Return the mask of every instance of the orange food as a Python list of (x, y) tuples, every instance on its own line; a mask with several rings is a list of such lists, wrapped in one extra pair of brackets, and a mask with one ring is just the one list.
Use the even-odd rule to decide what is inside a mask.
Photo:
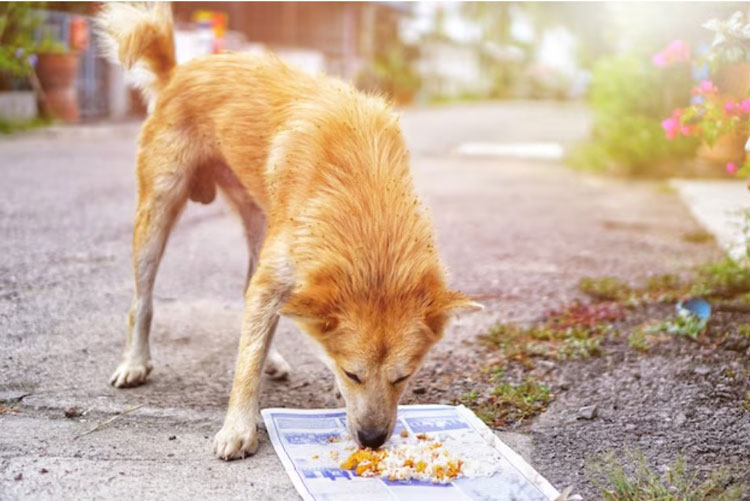
[(354, 470), (356, 475), (361, 476), (367, 476), (368, 473), (372, 475), (376, 474), (380, 471), (378, 467), (381, 461), (386, 457), (387, 453), (385, 450), (375, 450), (368, 448), (364, 448), (354, 452), (344, 461), (340, 465), (341, 469)]

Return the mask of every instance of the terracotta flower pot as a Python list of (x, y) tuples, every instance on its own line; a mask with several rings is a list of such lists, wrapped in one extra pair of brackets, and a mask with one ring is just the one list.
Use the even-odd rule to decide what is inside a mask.
[[(739, 165), (743, 162), (745, 155), (744, 147), (747, 138), (738, 133), (730, 133), (719, 137), (714, 145), (710, 147), (704, 143), (698, 151), (698, 156), (705, 161), (722, 165), (731, 162)], [(727, 101), (736, 101), (742, 98), (746, 94), (736, 94), (722, 91), (726, 88), (734, 92), (744, 91), (742, 86), (749, 84), (744, 79), (750, 80), (750, 73), (745, 73), (750, 70), (750, 64), (738, 63), (724, 67), (734, 71), (725, 72), (717, 76), (717, 81), (723, 78), (724, 87), (717, 85), (722, 94), (707, 97), (717, 106), (723, 108)]]
[(722, 95), (736, 99), (741, 99), (746, 97), (750, 91), (750, 62), (737, 62), (735, 63), (727, 64), (718, 69), (715, 78), (715, 82)]
[(67, 122), (77, 122), (79, 118), (79, 112), (76, 88), (76, 79), (78, 67), (78, 56), (74, 54), (39, 54), (36, 70), (44, 95), (43, 108), (50, 114)]
[(723, 165), (729, 162), (737, 164), (741, 164), (745, 156), (744, 146), (746, 138), (739, 134), (727, 134), (718, 138), (714, 145), (710, 147), (704, 144), (700, 148), (698, 153), (701, 158), (706, 161)]

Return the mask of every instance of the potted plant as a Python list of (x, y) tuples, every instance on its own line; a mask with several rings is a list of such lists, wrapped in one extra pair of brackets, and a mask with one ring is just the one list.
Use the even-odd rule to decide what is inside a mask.
[[(750, 25), (742, 12), (738, 11), (725, 21), (711, 19), (702, 26), (714, 32), (712, 47), (707, 56), (717, 91), (706, 98), (718, 109), (748, 97), (750, 93)], [(722, 131), (718, 137), (711, 137), (700, 153), (703, 158), (724, 163), (732, 163), (741, 162), (745, 154), (744, 147), (747, 137), (747, 131), (726, 126), (726, 124), (716, 123), (712, 126), (709, 122), (720, 118), (714, 113), (710, 113), (705, 125), (711, 130)]]
[(37, 58), (36, 72), (43, 94), (42, 100), (47, 113), (68, 122), (77, 122), (79, 117), (79, 112), (76, 88), (76, 80), (78, 69), (78, 54), (69, 50), (66, 45), (56, 40), (48, 33), (36, 48)]

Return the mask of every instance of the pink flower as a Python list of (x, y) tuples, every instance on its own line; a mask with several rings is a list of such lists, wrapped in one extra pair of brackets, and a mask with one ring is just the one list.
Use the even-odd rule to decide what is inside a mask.
[(717, 92), (718, 90), (710, 80), (702, 80), (698, 86), (693, 89), (693, 94), (709, 94)]
[(663, 52), (658, 52), (652, 56), (652, 62), (654, 66), (659, 67), (661, 68), (666, 66), (668, 62), (667, 57), (667, 55)]
[(670, 62), (678, 62), (689, 61), (691, 53), (690, 50), (690, 46), (681, 40), (673, 40), (667, 47), (665, 51)]
[(673, 64), (690, 60), (691, 54), (690, 46), (681, 40), (673, 40), (663, 51), (655, 53), (652, 57), (652, 63), (658, 67), (664, 67)]
[(692, 132), (692, 128), (688, 125), (680, 125), (680, 133), (684, 136), (690, 136)]
[(666, 119), (661, 122), (661, 125), (665, 132), (667, 139), (671, 140), (676, 137), (680, 129), (680, 122), (677, 118), (673, 116)]
[(738, 109), (738, 104), (732, 101), (727, 101), (725, 104), (724, 109), (726, 113), (730, 114), (734, 112)]
[(734, 174), (737, 172), (737, 168), (735, 164), (731, 162), (730, 162), (726, 164), (726, 171), (730, 174)]
[(750, 99), (743, 99), (739, 104), (739, 109), (744, 113), (750, 113)]

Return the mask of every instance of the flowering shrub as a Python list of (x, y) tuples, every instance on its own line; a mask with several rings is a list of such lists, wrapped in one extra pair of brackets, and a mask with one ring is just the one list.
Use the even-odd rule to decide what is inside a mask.
[(674, 40), (662, 51), (658, 52), (652, 56), (652, 61), (655, 67), (665, 67), (677, 63), (690, 61), (691, 57), (691, 53), (690, 46), (686, 43), (680, 40)]
[[(730, 134), (750, 135), (750, 98), (732, 99), (723, 98), (718, 95), (720, 90), (710, 79), (702, 79), (691, 91), (693, 96), (690, 107), (673, 109), (670, 116), (662, 120), (661, 125), (668, 140), (673, 140), (681, 136), (697, 138), (712, 147), (720, 137)], [(697, 58), (692, 62), (693, 68), (710, 63), (716, 68), (717, 64), (741, 62), (750, 60), (750, 23), (745, 24), (743, 14), (737, 11), (726, 23), (713, 19), (703, 26), (715, 32), (712, 48), (704, 58)], [(663, 68), (676, 61), (690, 61), (690, 52), (681, 41), (675, 40), (664, 50), (655, 54), (652, 59), (654, 66)], [(750, 177), (750, 161), (746, 161), (740, 169), (733, 161), (726, 164), (726, 172)]]
[(4, 76), (24, 77), (30, 73), (34, 62), (33, 56), (36, 46), (33, 36), (34, 31), (40, 23), (41, 19), (33, 10), (40, 7), (30, 2), (9, 2), (0, 5), (0, 77)]
[(672, 140), (668, 140), (658, 122), (679, 103), (688, 103), (691, 95), (690, 65), (684, 60), (690, 53), (690, 48), (685, 44), (672, 43), (656, 60), (665, 66), (656, 67), (646, 54), (634, 53), (611, 56), (599, 60), (594, 67), (590, 89), (590, 100), (594, 112), (592, 139), (572, 152), (569, 162), (575, 167), (587, 170), (612, 172), (629, 175), (652, 175), (668, 174), (679, 165), (679, 161), (694, 154), (697, 144), (695, 138), (681, 135), (678, 128)]

